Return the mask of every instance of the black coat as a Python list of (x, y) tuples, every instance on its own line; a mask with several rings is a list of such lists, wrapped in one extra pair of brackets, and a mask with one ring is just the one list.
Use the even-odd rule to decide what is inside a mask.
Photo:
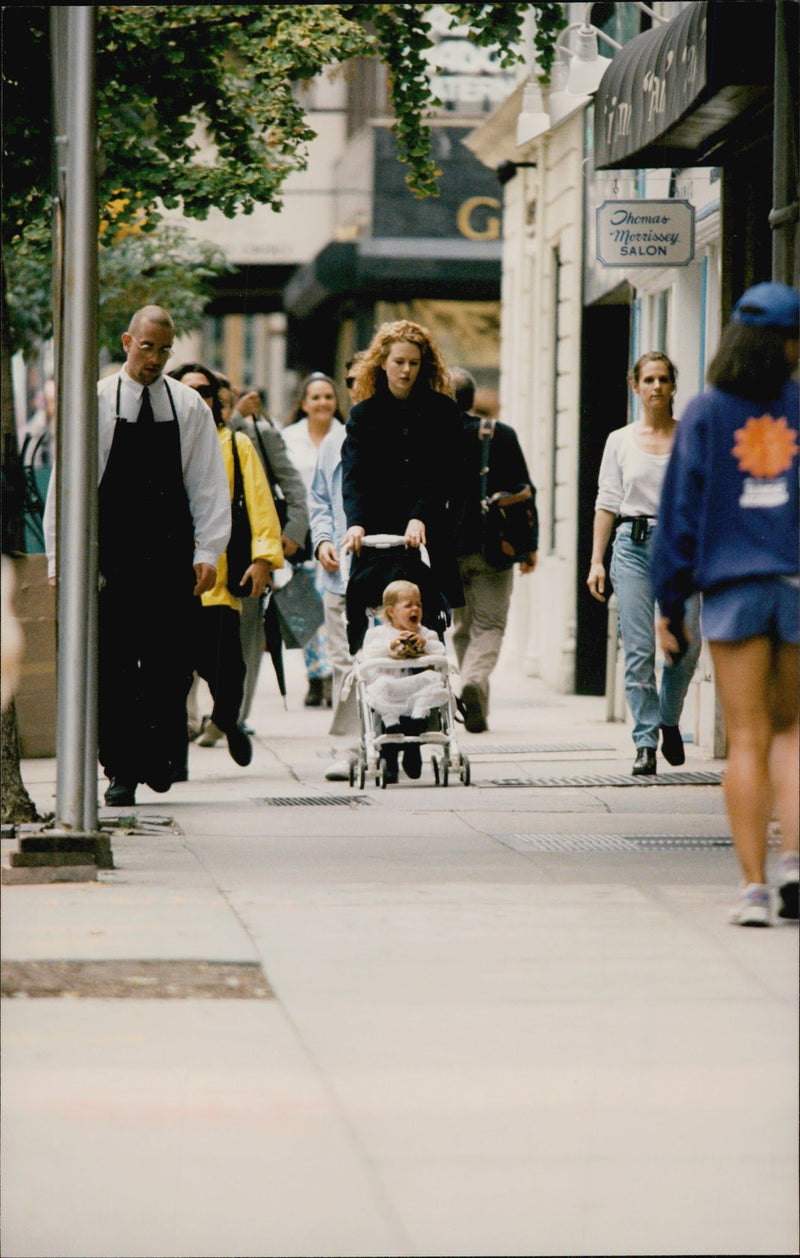
[(404, 534), (410, 519), (420, 519), (425, 526), (427, 547), (434, 573), (451, 606), (461, 605), (463, 597), (455, 561), (455, 527), (461, 511), (461, 416), (453, 400), (427, 389), (412, 394), (408, 400), (399, 401), (384, 387), (378, 394), (354, 406), (347, 423), (346, 438), (342, 448), (342, 490), (347, 526), (361, 525), (367, 534), (384, 533)]

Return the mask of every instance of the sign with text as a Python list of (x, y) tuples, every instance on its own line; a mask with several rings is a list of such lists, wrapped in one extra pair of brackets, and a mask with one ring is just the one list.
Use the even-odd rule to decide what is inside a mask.
[(667, 267), (688, 265), (694, 259), (695, 225), (695, 208), (685, 200), (636, 200), (604, 201), (596, 210), (596, 255), (599, 262), (605, 267)]

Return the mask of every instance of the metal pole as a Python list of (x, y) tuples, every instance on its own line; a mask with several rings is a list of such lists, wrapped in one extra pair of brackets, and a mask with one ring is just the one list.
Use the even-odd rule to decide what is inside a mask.
[(797, 6), (787, 4), (783, 0), (776, 5), (775, 28), (774, 115), (773, 138), (773, 202), (769, 220), (772, 231), (772, 279), (792, 285), (798, 281), (798, 222), (800, 218), (798, 202), (798, 77), (796, 53), (797, 27)]
[(96, 758), (96, 747), (86, 741), (94, 736), (95, 718), (87, 713), (88, 701), (96, 694), (96, 652), (90, 649), (90, 630), (96, 618), (97, 572), (96, 535), (97, 467), (97, 255), (96, 136), (94, 62), (95, 11), (93, 6), (67, 6), (67, 54), (66, 129), (68, 150), (63, 283), (63, 329), (59, 378), (62, 382), (58, 496), (58, 696), (56, 826), (68, 830), (97, 828), (96, 779), (87, 799), (86, 768), (88, 757)]

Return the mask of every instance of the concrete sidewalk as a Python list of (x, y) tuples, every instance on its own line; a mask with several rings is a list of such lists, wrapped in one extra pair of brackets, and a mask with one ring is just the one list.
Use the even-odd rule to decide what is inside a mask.
[[(7, 999), (3, 1019), (3, 1252), (7, 1257), (165, 1255), (713, 1254), (797, 1253), (797, 931), (794, 924), (750, 932), (726, 925), (737, 877), (720, 790), (667, 768), (657, 785), (630, 785), (630, 731), (604, 721), (604, 701), (559, 695), (503, 666), (496, 679), (490, 733), (459, 738), (472, 763), (473, 787), (436, 788), (427, 767), (419, 783), (361, 792), (325, 782), (329, 713), (303, 709), (300, 659), (288, 654), (290, 710), (283, 712), (267, 660), (252, 718), (259, 734), (251, 768), (238, 770), (223, 747), (191, 749), (190, 781), (159, 797), (142, 787), (131, 827), (113, 837), (116, 867), (96, 883), (3, 887), (3, 954), (7, 976), (42, 975), (74, 996)], [(54, 762), (26, 762), (23, 775), (40, 809), (53, 808)], [(684, 769), (695, 776), (720, 773), (691, 746)], [(209, 973), (230, 986), (228, 1000), (202, 994)], [(166, 985), (162, 999), (149, 998), (156, 973)], [(66, 975), (50, 962), (75, 962)]]

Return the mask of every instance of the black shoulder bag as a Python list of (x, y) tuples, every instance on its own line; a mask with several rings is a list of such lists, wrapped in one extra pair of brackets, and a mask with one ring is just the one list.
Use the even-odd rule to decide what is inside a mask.
[(249, 577), (244, 587), (239, 584), (245, 572), (252, 562), (252, 533), (247, 506), (239, 457), (236, 440), (236, 433), (231, 432), (231, 445), (233, 461), (233, 491), (231, 505), (231, 513), (232, 521), (231, 534), (226, 553), (228, 566), (227, 589), (234, 596), (240, 598), (248, 597), (252, 590), (252, 581)]
[(490, 496), (488, 487), (491, 444), (495, 426), (495, 420), (482, 419), (479, 430), (481, 445), (481, 473), (480, 488), (482, 524), (482, 553), (487, 562), (498, 570), (507, 569), (527, 558), (532, 549), (533, 523), (532, 509), (533, 493), (530, 484), (514, 494), (501, 489)]

